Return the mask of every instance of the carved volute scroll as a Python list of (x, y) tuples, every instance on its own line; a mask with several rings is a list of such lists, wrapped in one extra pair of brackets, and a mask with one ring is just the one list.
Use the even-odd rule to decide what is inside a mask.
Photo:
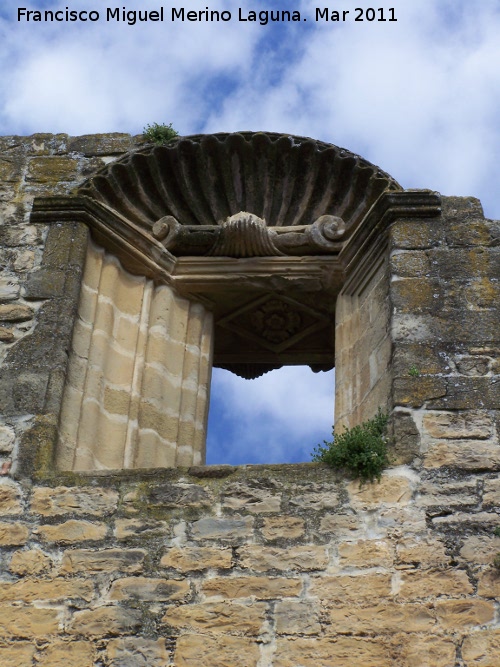
[[(202, 462), (211, 365), (223, 367), (250, 379), (285, 364), (307, 364), (315, 371), (331, 369), (335, 363), (335, 316), (337, 299), (347, 281), (360, 267), (379, 266), (386, 240), (386, 228), (397, 215), (430, 216), (439, 211), (439, 198), (428, 192), (404, 192), (394, 179), (362, 158), (336, 146), (306, 138), (270, 133), (240, 133), (180, 137), (163, 146), (145, 146), (104, 167), (69, 197), (36, 199), (32, 216), (35, 221), (81, 220), (90, 226), (94, 243), (88, 251), (101, 258), (101, 274), (116, 273), (116, 286), (98, 280), (93, 288), (83, 287), (80, 320), (77, 324), (61, 425), (60, 466), (74, 468), (185, 465)], [(92, 452), (69, 427), (68, 406), (76, 385), (80, 388), (75, 402), (104, 414), (101, 436), (86, 435), (87, 441), (104, 442), (111, 423), (120, 424), (123, 446), (104, 461), (102, 452)], [(110, 350), (130, 356), (130, 378), (120, 386), (99, 369), (103, 339)], [(77, 339), (87, 312), (88, 290), (101, 308), (101, 324), (87, 319), (87, 348)], [(123, 349), (119, 328), (128, 319), (138, 332), (128, 351)], [(127, 303), (127, 285), (142, 292), (134, 312), (120, 310), (116, 302)], [(171, 317), (169, 326), (153, 324), (158, 303), (164, 303)], [(121, 407), (108, 411), (111, 395)], [(352, 317), (343, 305), (345, 323)], [(155, 344), (161, 331), (162, 345)]]

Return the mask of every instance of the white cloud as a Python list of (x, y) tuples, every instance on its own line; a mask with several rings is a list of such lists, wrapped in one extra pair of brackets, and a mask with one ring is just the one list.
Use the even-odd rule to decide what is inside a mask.
[[(20, 23), (0, 20), (0, 33), (4, 38), (0, 51), (0, 68), (8, 75), (0, 87), (0, 129), (2, 133), (43, 131), (60, 131), (75, 134), (103, 131), (140, 131), (147, 122), (172, 120), (183, 131), (191, 131), (206, 116), (204, 92), (212, 77), (244, 76), (252, 58), (252, 50), (259, 36), (255, 26), (242, 27), (235, 23), (223, 24), (201, 23), (137, 23), (134, 27), (122, 22), (74, 23)], [(155, 0), (143, 0), (135, 6), (142, 10), (157, 9), (159, 5)], [(71, 4), (71, 9), (90, 9), (89, 0), (80, 0)], [(42, 3), (53, 10), (68, 6), (65, 2)], [(4, 12), (13, 17), (17, 6), (12, 3)], [(211, 9), (222, 8), (225, 3), (218, 1), (211, 3)], [(98, 6), (103, 17), (106, 5)]]
[(249, 463), (299, 461), (310, 460), (310, 455), (315, 446), (331, 436), (334, 407), (334, 372), (314, 374), (308, 367), (287, 367), (268, 373), (255, 380), (244, 380), (227, 371), (214, 368), (211, 399), (216, 403), (216, 414), (211, 415), (213, 420), (209, 428), (208, 457), (229, 462), (236, 460)]

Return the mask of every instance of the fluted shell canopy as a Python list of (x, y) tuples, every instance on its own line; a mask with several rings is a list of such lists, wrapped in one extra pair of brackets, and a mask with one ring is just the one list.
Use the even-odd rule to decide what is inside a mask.
[(79, 189), (78, 193), (95, 199), (141, 227), (149, 231), (157, 220), (170, 214), (183, 225), (221, 225), (228, 217), (243, 211), (253, 213), (272, 227), (310, 225), (322, 215), (335, 215), (345, 220), (347, 234), (361, 222), (372, 206), (384, 192), (402, 190), (397, 181), (364, 159), (342, 148), (308, 138), (265, 132), (239, 132), (178, 137), (162, 147), (149, 145), (130, 153), (99, 171)]

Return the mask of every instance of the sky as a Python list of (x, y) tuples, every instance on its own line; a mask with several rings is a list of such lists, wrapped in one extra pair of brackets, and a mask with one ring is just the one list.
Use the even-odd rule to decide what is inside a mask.
[[(348, 148), (389, 172), (404, 188), (430, 188), (446, 195), (479, 196), (488, 217), (500, 218), (499, 176), (500, 167), (500, 0), (341, 0), (328, 8), (347, 12), (345, 21), (315, 20), (317, 6), (322, 11), (326, 5), (318, 0), (298, 0), (291, 2), (248, 0), (162, 4), (161, 0), (41, 0), (2, 0), (0, 11), (0, 135), (63, 132), (73, 135), (103, 132), (140, 133), (147, 123), (171, 123), (181, 134), (246, 130), (265, 130), (308, 136)], [(224, 371), (214, 370), (207, 462), (245, 463), (309, 461), (311, 449), (332, 433), (334, 374), (313, 374), (306, 368), (289, 368), (267, 374), (258, 380), (244, 381)], [(162, 7), (169, 20), (172, 6), (196, 12), (206, 9), (231, 12), (231, 21), (137, 22), (106, 20), (107, 9), (154, 11)], [(99, 21), (29, 22), (21, 10), (95, 11)], [(268, 22), (239, 20), (239, 9), (243, 20), (252, 11), (288, 10), (300, 12), (300, 22)], [(395, 21), (366, 20), (373, 16)]]

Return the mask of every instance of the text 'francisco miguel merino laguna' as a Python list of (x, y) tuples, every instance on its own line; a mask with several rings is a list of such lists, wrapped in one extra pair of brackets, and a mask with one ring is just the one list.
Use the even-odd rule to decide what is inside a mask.
[[(203, 10), (191, 10), (183, 8), (170, 8), (160, 7), (154, 10), (137, 10), (124, 7), (107, 8), (100, 12), (96, 10), (73, 10), (67, 7), (59, 10), (33, 10), (25, 8), (17, 8), (17, 20), (27, 22), (96, 22), (104, 19), (108, 22), (122, 22), (132, 26), (139, 22), (228, 22), (234, 20), (241, 22), (257, 22), (261, 25), (266, 25), (271, 22), (298, 22), (307, 20), (298, 10), (263, 10), (257, 11), (238, 8), (237, 14), (227, 10), (211, 10), (207, 7)], [(311, 18), (317, 22), (345, 22), (349, 20), (358, 21), (397, 21), (394, 8), (353, 8), (349, 10), (336, 10), (324, 7), (314, 9), (314, 14)]]

